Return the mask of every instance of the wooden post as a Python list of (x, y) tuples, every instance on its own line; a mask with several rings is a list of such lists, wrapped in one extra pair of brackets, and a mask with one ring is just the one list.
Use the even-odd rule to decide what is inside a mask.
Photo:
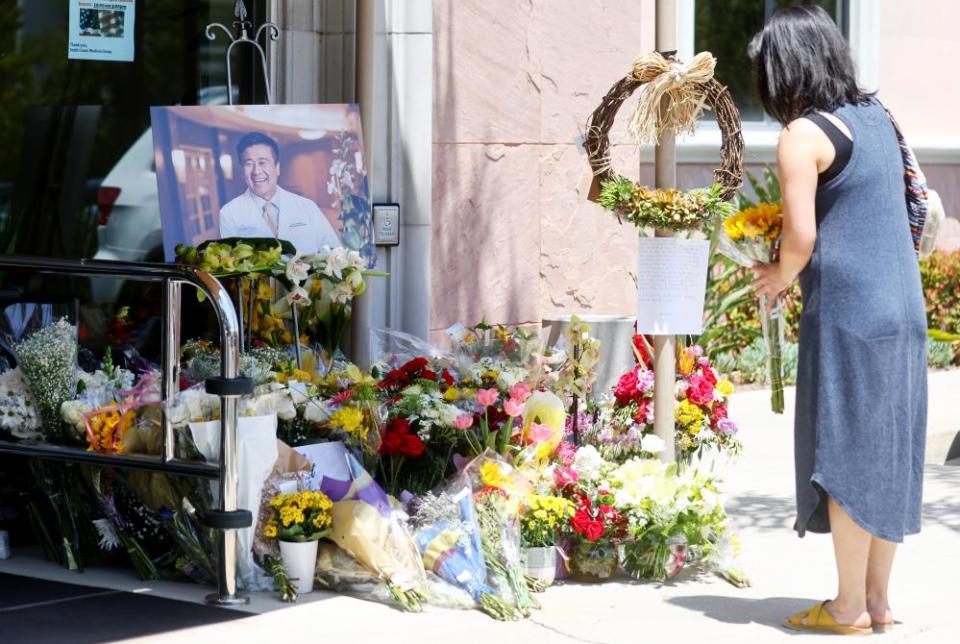
[[(655, 373), (654, 408), (655, 414), (654, 433), (664, 441), (666, 448), (660, 454), (660, 460), (672, 463), (675, 459), (675, 409), (676, 336), (665, 336), (654, 336), (654, 365)], [(674, 51), (677, 47), (676, 0), (656, 0), (655, 44), (657, 51), (664, 52)], [(663, 133), (655, 150), (655, 188), (672, 188), (676, 186), (675, 137), (673, 133)], [(654, 232), (656, 237), (668, 237), (673, 235), (672, 231), (659, 229)]]

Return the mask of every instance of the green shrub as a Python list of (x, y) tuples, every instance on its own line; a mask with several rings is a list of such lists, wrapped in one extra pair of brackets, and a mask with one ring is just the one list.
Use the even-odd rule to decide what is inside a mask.
[(928, 361), (928, 365), (933, 368), (945, 368), (951, 366), (955, 360), (955, 351), (954, 347), (951, 343), (934, 340), (929, 340), (927, 345)]
[(960, 250), (948, 253), (937, 250), (929, 256), (921, 259), (920, 268), (927, 308), (928, 327), (932, 330), (938, 330), (955, 334), (960, 333)]
[[(768, 384), (767, 359), (766, 346), (762, 338), (757, 338), (753, 342), (743, 349), (722, 354), (713, 359), (713, 364), (720, 373), (727, 374), (737, 383), (752, 384)], [(784, 385), (795, 385), (798, 359), (798, 343), (787, 341), (782, 348), (784, 372)]]

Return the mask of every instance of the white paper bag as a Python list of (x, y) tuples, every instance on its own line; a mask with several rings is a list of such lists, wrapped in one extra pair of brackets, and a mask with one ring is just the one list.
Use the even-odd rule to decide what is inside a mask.
[[(276, 437), (277, 427), (276, 413), (262, 416), (242, 417), (237, 418), (238, 493), (237, 508), (251, 511), (253, 518), (252, 527), (257, 525), (261, 490), (278, 457)], [(257, 578), (258, 569), (254, 563), (252, 549), (254, 527), (237, 530), (237, 550), (239, 577), (246, 588), (257, 588), (262, 585)], [(189, 424), (194, 443), (209, 463), (218, 463), (220, 448), (220, 420)], [(214, 497), (218, 498), (219, 482), (212, 481)]]

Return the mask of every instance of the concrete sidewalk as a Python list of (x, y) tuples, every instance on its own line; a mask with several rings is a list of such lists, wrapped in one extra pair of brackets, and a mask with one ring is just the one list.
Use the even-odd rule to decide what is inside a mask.
[[(697, 577), (687, 573), (665, 585), (622, 582), (594, 586), (570, 584), (550, 588), (541, 598), (544, 608), (527, 621), (502, 625), (475, 611), (457, 612), (434, 609), (419, 615), (407, 615), (380, 605), (342, 597), (319, 595), (316, 601), (230, 623), (170, 634), (163, 641), (261, 641), (312, 633), (327, 640), (343, 638), (351, 642), (580, 642), (597, 643), (652, 642), (769, 643), (819, 637), (789, 632), (778, 625), (783, 617), (832, 595), (836, 586), (830, 537), (815, 534), (801, 540), (790, 530), (794, 517), (792, 448), (792, 411), (779, 417), (769, 412), (768, 391), (757, 391), (737, 395), (731, 403), (731, 416), (739, 421), (746, 450), (727, 478), (728, 511), (743, 542), (743, 564), (753, 579), (753, 588), (740, 590), (712, 576)], [(887, 642), (956, 643), (960, 635), (954, 623), (960, 562), (960, 467), (929, 465), (925, 490), (924, 531), (901, 547), (894, 574), (892, 604), (899, 624), (892, 633), (876, 636)], [(932, 407), (955, 404), (955, 397), (935, 395)], [(792, 410), (793, 390), (787, 390), (787, 410)]]
[[(768, 390), (736, 394), (731, 403), (731, 415), (740, 424), (745, 453), (726, 476), (727, 508), (743, 544), (743, 566), (754, 580), (751, 588), (740, 590), (713, 576), (697, 576), (686, 572), (667, 585), (623, 582), (594, 585), (568, 584), (551, 588), (540, 597), (544, 608), (527, 621), (502, 624), (476, 611), (429, 610), (421, 615), (405, 614), (382, 605), (324, 592), (311, 593), (295, 606), (284, 605), (269, 594), (257, 593), (249, 607), (251, 618), (145, 638), (165, 642), (277, 642), (305, 636), (321, 641), (369, 642), (544, 643), (585, 642), (592, 643), (653, 642), (660, 644), (699, 642), (740, 644), (784, 642), (819, 637), (789, 632), (778, 626), (783, 617), (832, 595), (835, 589), (832, 545), (828, 535), (811, 535), (800, 541), (790, 529), (794, 518), (792, 445), (793, 389), (787, 390), (787, 415), (770, 414)], [(932, 464), (927, 466), (923, 533), (907, 540), (899, 553), (893, 579), (892, 604), (900, 625), (890, 634), (876, 636), (887, 642), (943, 643), (960, 641), (960, 633), (953, 621), (957, 606), (957, 582), (960, 577), (960, 467)], [(24, 555), (0, 563), (0, 571), (143, 592), (200, 602), (208, 588), (176, 582), (139, 582), (127, 571), (88, 571), (80, 576)], [(931, 420), (956, 421), (956, 395), (948, 390), (950, 379), (931, 376)], [(95, 634), (96, 620), (94, 615), (84, 628)]]

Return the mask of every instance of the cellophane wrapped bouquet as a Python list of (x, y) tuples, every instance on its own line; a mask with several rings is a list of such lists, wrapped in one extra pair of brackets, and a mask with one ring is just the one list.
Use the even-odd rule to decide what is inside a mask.
[[(782, 205), (778, 203), (760, 203), (737, 212), (724, 220), (719, 231), (718, 246), (719, 252), (742, 266), (747, 267), (778, 261), (782, 221)], [(763, 295), (759, 304), (762, 330), (768, 353), (768, 369), (771, 388), (771, 405), (774, 413), (782, 413), (784, 407), (783, 362), (784, 329), (782, 308), (779, 296), (770, 307)]]
[(480, 526), (473, 497), (473, 491), (469, 478), (457, 477), (437, 492), (430, 492), (418, 498), (413, 519), (415, 530), (415, 539), (427, 570), (452, 586), (466, 591), (480, 609), (495, 619), (507, 621), (517, 617), (516, 609), (509, 600), (505, 600), (489, 580)]

